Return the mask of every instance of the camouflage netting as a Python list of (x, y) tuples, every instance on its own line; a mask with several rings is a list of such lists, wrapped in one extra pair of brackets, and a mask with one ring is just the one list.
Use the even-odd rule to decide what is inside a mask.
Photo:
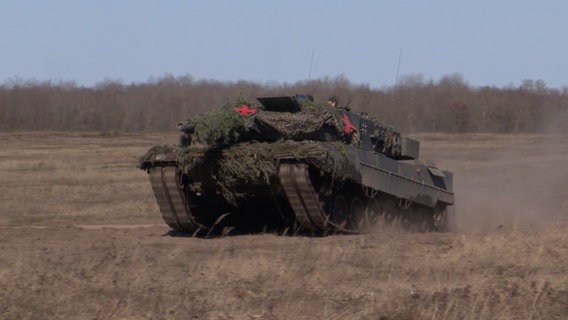
[(302, 103), (302, 110), (294, 113), (284, 112), (263, 111), (244, 116), (234, 110), (244, 105), (255, 110), (263, 110), (261, 105), (249, 103), (244, 99), (239, 99), (238, 103), (226, 105), (218, 111), (212, 112), (193, 119), (186, 119), (179, 123), (178, 127), (184, 134), (180, 139), (182, 145), (188, 145), (192, 143), (199, 143), (206, 144), (214, 148), (222, 147), (246, 140), (269, 140), (288, 139), (299, 140), (312, 138), (318, 139), (325, 135), (330, 140), (343, 140), (347, 138), (343, 130), (344, 124), (336, 109), (325, 104), (316, 104), (310, 101)]
[[(254, 119), (259, 125), (270, 128), (282, 138), (295, 139), (304, 139), (318, 134), (327, 127), (332, 128), (335, 126), (335, 122), (331, 114), (327, 113), (322, 115), (318, 114), (312, 114), (304, 112), (290, 113), (285, 114), (278, 112), (262, 112), (255, 116)], [(334, 134), (337, 135), (337, 130)]]
[(248, 197), (247, 191), (253, 186), (269, 186), (276, 183), (278, 166), (280, 159), (294, 159), (301, 160), (312, 165), (328, 175), (335, 180), (342, 180), (350, 174), (353, 169), (349, 166), (344, 145), (340, 143), (327, 144), (315, 142), (299, 142), (288, 140), (280, 140), (273, 143), (269, 143), (253, 141), (234, 145), (217, 152), (210, 152), (204, 153), (192, 147), (182, 150), (178, 155), (178, 160), (184, 173), (190, 176), (194, 170), (208, 170), (207, 174), (216, 181), (225, 199), (229, 204), (237, 206), (240, 199)]
[[(264, 111), (262, 106), (249, 103), (244, 99), (240, 99), (235, 105), (228, 104), (219, 110), (197, 117), (181, 121), (178, 125), (178, 129), (183, 132), (179, 146), (158, 146), (149, 150), (146, 155), (140, 158), (140, 168), (147, 168), (164, 159), (161, 155), (174, 149), (178, 151), (175, 159), (179, 168), (190, 177), (196, 172), (205, 173), (215, 181), (227, 202), (236, 206), (240, 199), (247, 196), (248, 186), (269, 186), (276, 182), (279, 159), (288, 158), (301, 159), (324, 172), (334, 180), (341, 180), (348, 176), (352, 170), (349, 166), (344, 143), (349, 140), (353, 143), (355, 135), (344, 134), (345, 123), (336, 109), (325, 104), (316, 104), (311, 101), (302, 101), (301, 110), (297, 112), (284, 112)], [(262, 111), (243, 115), (237, 109), (245, 105), (249, 108)], [(323, 137), (324, 142), (302, 140), (304, 139), (317, 140)]]
[(381, 132), (381, 136), (383, 140), (383, 143), (381, 152), (385, 154), (390, 156), (397, 157), (401, 155), (401, 137), (400, 133), (393, 130), (387, 129), (383, 129), (383, 132)]
[(339, 140), (343, 139), (343, 122), (335, 109), (327, 105), (315, 104), (309, 101), (302, 103), (302, 110), (294, 113), (272, 112), (265, 112), (259, 113), (254, 116), (254, 121), (259, 124), (270, 128), (279, 133), (281, 138), (292, 139), (305, 139), (326, 133), (335, 140)]

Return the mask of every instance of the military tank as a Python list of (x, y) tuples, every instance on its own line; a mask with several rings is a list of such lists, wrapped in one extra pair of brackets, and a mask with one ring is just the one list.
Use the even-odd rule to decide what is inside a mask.
[(181, 121), (177, 126), (181, 133), (179, 144), (173, 145), (153, 146), (140, 158), (138, 167), (149, 174), (151, 186), (164, 221), (175, 231), (199, 235), (229, 232), (259, 232), (271, 230), (287, 233), (306, 233), (316, 235), (339, 233), (358, 233), (370, 231), (378, 224), (399, 222), (405, 228), (418, 231), (444, 231), (448, 229), (448, 216), (454, 204), (453, 173), (419, 160), (419, 142), (403, 136), (392, 127), (364, 113), (353, 112), (347, 107), (341, 108), (325, 103), (316, 103), (310, 95), (259, 97), (254, 103), (241, 98), (234, 104), (228, 104), (218, 110), (194, 118)]

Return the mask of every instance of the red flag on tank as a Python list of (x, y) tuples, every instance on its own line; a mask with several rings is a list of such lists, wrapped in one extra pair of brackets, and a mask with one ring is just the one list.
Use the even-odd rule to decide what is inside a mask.
[(250, 114), (254, 114), (258, 111), (255, 109), (253, 109), (249, 108), (247, 104), (242, 104), (241, 107), (237, 107), (233, 109), (235, 110), (241, 114), (242, 116), (246, 116)]
[(344, 113), (343, 118), (345, 125), (345, 131), (348, 135), (349, 134), (353, 131), (357, 131), (357, 128), (351, 123), (346, 113), (345, 115)]

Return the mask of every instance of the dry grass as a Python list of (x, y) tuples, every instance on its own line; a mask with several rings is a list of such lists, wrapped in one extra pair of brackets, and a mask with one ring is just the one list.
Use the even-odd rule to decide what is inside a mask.
[(129, 222), (133, 219), (147, 218), (156, 221), (155, 206), (152, 200), (152, 192), (145, 184), (147, 178), (142, 171), (136, 170), (137, 158), (151, 145), (157, 143), (175, 142), (177, 138), (176, 134), (164, 135), (137, 135), (40, 133), (28, 133), (12, 134), (2, 133), (0, 137), (0, 171), (2, 175), (2, 186), (0, 186), (0, 223), (15, 225), (25, 224), (68, 223), (99, 223), (103, 221), (122, 221)]
[[(317, 238), (259, 235), (204, 239), (165, 236), (168, 230), (164, 225), (132, 229), (80, 229), (73, 225), (85, 223), (118, 224), (161, 223), (145, 173), (135, 168), (136, 157), (152, 144), (175, 141), (176, 134), (134, 136), (130, 135), (34, 134), (24, 133), (1, 135), (0, 171), (2, 175), (0, 213), (0, 318), (5, 319), (565, 319), (568, 311), (568, 227), (561, 223), (566, 217), (567, 168), (561, 168), (567, 159), (568, 138), (544, 136), (469, 136), (421, 135), (423, 155), (456, 172), (456, 187), (459, 204), (459, 232), (443, 234), (413, 234), (390, 228), (382, 228), (368, 235)], [(546, 173), (549, 168), (555, 168), (554, 174)]]

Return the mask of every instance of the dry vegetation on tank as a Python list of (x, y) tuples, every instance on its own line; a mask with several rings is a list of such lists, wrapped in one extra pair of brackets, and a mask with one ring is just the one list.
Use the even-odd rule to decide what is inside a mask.
[[(454, 172), (459, 228), (457, 232), (419, 234), (383, 227), (370, 234), (353, 236), (305, 237), (286, 237), (270, 234), (203, 239), (171, 236), (163, 223), (145, 174), (136, 168), (137, 158), (149, 145), (176, 142), (177, 133), (154, 134), (0, 133), (2, 183), (0, 189), (0, 319), (439, 319), (564, 319), (568, 313), (568, 164), (568, 136), (547, 135), (427, 134), (415, 136), (422, 144), (421, 158), (436, 160), (437, 164)], [(123, 230), (112, 227), (96, 229), (92, 225), (124, 225)]]

